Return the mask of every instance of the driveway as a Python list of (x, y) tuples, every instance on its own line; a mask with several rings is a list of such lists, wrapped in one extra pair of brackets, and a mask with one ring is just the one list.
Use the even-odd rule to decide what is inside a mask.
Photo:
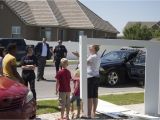
[[(37, 82), (36, 80), (36, 86), (37, 98), (40, 99), (45, 99), (56, 98), (59, 96), (55, 95), (55, 88), (56, 84), (55, 75), (56, 71), (55, 73), (55, 67), (51, 66), (50, 67), (46, 67), (45, 69), (44, 76), (47, 80), (45, 81), (41, 81)], [(127, 92), (125, 93), (132, 92), (140, 92), (144, 91), (144, 89), (136, 86), (137, 85), (131, 84), (127, 85), (123, 85), (115, 88), (101, 87), (99, 89), (99, 94), (101, 95), (110, 94), (123, 93)], [(73, 76), (74, 72), (74, 71), (76, 67), (76, 65), (71, 65), (67, 68), (69, 68), (69, 71), (70, 69)], [(21, 68), (18, 68), (18, 71), (21, 75)]]

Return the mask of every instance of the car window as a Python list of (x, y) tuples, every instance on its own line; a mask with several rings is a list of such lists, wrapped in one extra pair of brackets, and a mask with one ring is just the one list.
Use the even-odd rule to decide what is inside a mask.
[(128, 55), (127, 52), (117, 51), (113, 51), (115, 52), (111, 52), (107, 54), (102, 57), (103, 60), (112, 60), (110, 61), (115, 60), (120, 60), (125, 58), (123, 57), (126, 57)]
[(145, 55), (139, 55), (135, 58), (134, 63), (135, 64), (139, 64), (144, 65), (145, 63)]

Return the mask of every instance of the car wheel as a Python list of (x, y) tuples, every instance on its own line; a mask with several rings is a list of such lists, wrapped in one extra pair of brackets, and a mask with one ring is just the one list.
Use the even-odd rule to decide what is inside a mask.
[(110, 71), (107, 75), (107, 84), (110, 86), (116, 86), (120, 81), (120, 77), (119, 73), (115, 70)]

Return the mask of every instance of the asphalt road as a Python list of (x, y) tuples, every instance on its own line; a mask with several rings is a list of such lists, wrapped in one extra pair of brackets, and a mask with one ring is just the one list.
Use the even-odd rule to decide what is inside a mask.
[[(55, 95), (55, 88), (56, 84), (55, 75), (56, 71), (55, 73), (55, 67), (53, 66), (49, 66), (51, 67), (45, 67), (44, 77), (48, 80), (44, 81), (41, 81), (37, 82), (36, 80), (36, 86), (37, 98), (40, 99), (45, 99), (56, 98), (59, 96)], [(131, 84), (127, 85), (122, 85), (118, 87), (114, 88), (102, 87), (99, 88), (99, 95), (111, 94), (122, 93), (135, 92), (139, 92), (144, 91), (144, 89), (136, 86), (137, 85)], [(74, 70), (76, 67), (76, 65), (71, 65), (68, 67), (69, 71), (70, 69), (73, 76)], [(18, 71), (21, 75), (21, 68), (18, 68)]]

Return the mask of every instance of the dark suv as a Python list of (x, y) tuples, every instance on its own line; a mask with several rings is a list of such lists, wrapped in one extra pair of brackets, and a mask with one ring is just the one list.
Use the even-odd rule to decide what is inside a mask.
[(125, 82), (129, 80), (137, 80), (138, 83), (142, 85), (144, 83), (145, 75), (145, 52), (140, 51), (142, 50), (134, 49), (136, 50), (132, 49), (134, 50), (122, 50), (112, 51), (102, 56), (101, 60), (100, 71), (101, 85), (105, 85), (107, 84), (110, 86), (116, 86), (117, 84)]
[(21, 59), (25, 54), (26, 50), (25, 52), (26, 48), (26, 44), (24, 40), (25, 39), (11, 38), (0, 38), (0, 46), (5, 47), (3, 48), (7, 48), (8, 44), (11, 43), (15, 43), (17, 46), (17, 52), (16, 57), (17, 61), (21, 60)]

